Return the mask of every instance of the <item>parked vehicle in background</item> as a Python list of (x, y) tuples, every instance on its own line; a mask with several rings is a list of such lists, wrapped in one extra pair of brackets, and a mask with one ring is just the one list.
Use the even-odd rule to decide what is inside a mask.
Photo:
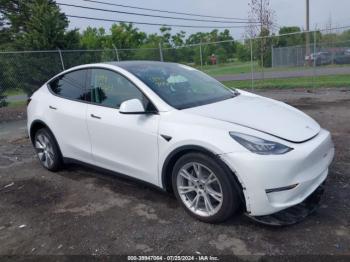
[(318, 53), (313, 53), (309, 55), (311, 56), (305, 56), (305, 62), (310, 65), (314, 64), (314, 62), (316, 66), (327, 65), (332, 63), (332, 54), (329, 52), (316, 52)]
[(350, 64), (350, 49), (348, 49), (343, 52), (336, 53), (335, 57), (334, 58), (334, 63), (337, 64)]
[(262, 220), (268, 215), (296, 207), (290, 214), (289, 221), (300, 215), (304, 217), (306, 210), (312, 212), (318, 203), (304, 202), (318, 194), (328, 174), (328, 168), (334, 156), (334, 147), (329, 132), (321, 128), (317, 122), (302, 112), (286, 104), (240, 90), (231, 90), (202, 72), (188, 66), (173, 63), (130, 61), (83, 65), (62, 72), (43, 85), (30, 99), (28, 106), (28, 127), (30, 138), (42, 165), (49, 170), (56, 171), (67, 161), (79, 161), (145, 181), (175, 194), (182, 206), (193, 216), (205, 222), (219, 222), (228, 218), (242, 207), (249, 215)]

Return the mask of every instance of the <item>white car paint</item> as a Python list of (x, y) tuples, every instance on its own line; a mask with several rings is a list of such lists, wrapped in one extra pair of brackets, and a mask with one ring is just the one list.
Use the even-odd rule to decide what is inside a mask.
[(90, 135), (91, 147), (95, 165), (137, 178), (158, 185), (158, 178), (157, 174), (158, 166), (158, 133), (159, 115), (136, 115), (120, 114), (118, 109), (102, 107), (95, 105), (88, 105), (87, 116), (91, 114), (96, 115), (102, 119), (87, 117), (87, 124)]
[(301, 142), (309, 139), (319, 133), (320, 127), (314, 120), (305, 114), (298, 110), (281, 102), (274, 101), (274, 100), (257, 96), (250, 96), (242, 95), (232, 99), (225, 100), (220, 102), (192, 108), (185, 110), (189, 113), (237, 124), (265, 132), (293, 142)]
[[(311, 118), (302, 112), (283, 103), (239, 90), (240, 95), (234, 98), (188, 109), (178, 110), (169, 105), (139, 79), (129, 72), (116, 65), (108, 64), (93, 64), (76, 67), (61, 73), (62, 74), (78, 69), (94, 67), (110, 69), (127, 77), (154, 103), (159, 113), (150, 115), (136, 115), (121, 114), (117, 109), (69, 100), (55, 96), (48, 90), (47, 83), (34, 93), (28, 108), (28, 131), (36, 120), (40, 120), (48, 126), (55, 136), (64, 157), (76, 159), (140, 179), (164, 188), (162, 172), (168, 156), (177, 149), (188, 145), (201, 147), (220, 157), (235, 174), (242, 186), (247, 210), (253, 216), (270, 214), (302, 202), (310, 194), (326, 179), (329, 167), (334, 155), (334, 148), (329, 132), (323, 129)], [(294, 149), (284, 155), (262, 155), (254, 154), (234, 140), (228, 133), (232, 131), (245, 134), (280, 143)], [(294, 189), (266, 194), (266, 189), (289, 186), (293, 184), (299, 184)], [(172, 137), (169, 142), (160, 135)], [(92, 114), (101, 118), (90, 118)], [(50, 109), (50, 106), (58, 109)]]

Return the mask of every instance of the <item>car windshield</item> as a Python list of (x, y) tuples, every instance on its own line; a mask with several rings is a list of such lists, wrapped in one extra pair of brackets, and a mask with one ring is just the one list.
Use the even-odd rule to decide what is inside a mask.
[(232, 92), (218, 81), (195, 69), (185, 65), (169, 63), (146, 63), (121, 63), (117, 65), (122, 67), (136, 76), (148, 86), (166, 102), (173, 107), (179, 109), (183, 109), (208, 104), (232, 98), (238, 94), (236, 91)]

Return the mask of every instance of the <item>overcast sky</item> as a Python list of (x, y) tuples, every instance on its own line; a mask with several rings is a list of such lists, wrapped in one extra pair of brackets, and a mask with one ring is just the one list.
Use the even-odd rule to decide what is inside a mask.
[[(181, 12), (195, 13), (216, 16), (247, 18), (248, 14), (248, 0), (128, 0), (99, 0), (106, 2), (150, 8)], [(350, 0), (310, 0), (310, 24), (311, 28), (324, 28), (331, 20), (333, 26), (345, 26), (350, 25)], [(270, 0), (272, 7), (275, 11), (276, 15), (276, 21), (279, 26), (296, 25), (305, 28), (305, 0)], [(67, 14), (96, 17), (112, 19), (157, 23), (200, 25), (200, 22), (187, 21), (146, 17), (134, 16), (122, 14), (108, 13), (99, 11), (87, 10), (71, 7), (61, 6), (62, 10)], [(91, 3), (86, 2), (82, 0), (57, 0), (57, 3), (75, 4), (114, 10), (143, 13), (143, 10), (138, 10)], [(70, 22), (70, 28), (78, 28), (82, 30), (89, 26), (98, 27), (102, 26), (108, 29), (112, 23), (110, 22), (83, 20), (75, 18), (69, 18)], [(135, 25), (141, 30), (149, 33), (154, 32), (159, 32), (159, 27), (146, 25)], [(232, 35), (236, 38), (241, 38), (243, 34), (243, 29), (231, 29)], [(210, 31), (210, 29), (195, 29), (183, 28), (184, 31), (191, 33), (198, 31)], [(172, 14), (147, 12), (148, 13), (169, 16), (173, 16)], [(202, 25), (218, 25), (217, 23), (202, 23)], [(174, 32), (180, 31), (180, 28), (173, 28)]]

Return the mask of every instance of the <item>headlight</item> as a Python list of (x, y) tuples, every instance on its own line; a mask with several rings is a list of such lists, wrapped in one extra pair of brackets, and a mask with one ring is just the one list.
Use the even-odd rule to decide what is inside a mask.
[(229, 132), (230, 136), (243, 146), (252, 152), (257, 154), (266, 155), (277, 155), (284, 154), (292, 150), (294, 149), (283, 145), (276, 142), (266, 140), (256, 137), (240, 133), (233, 132)]

